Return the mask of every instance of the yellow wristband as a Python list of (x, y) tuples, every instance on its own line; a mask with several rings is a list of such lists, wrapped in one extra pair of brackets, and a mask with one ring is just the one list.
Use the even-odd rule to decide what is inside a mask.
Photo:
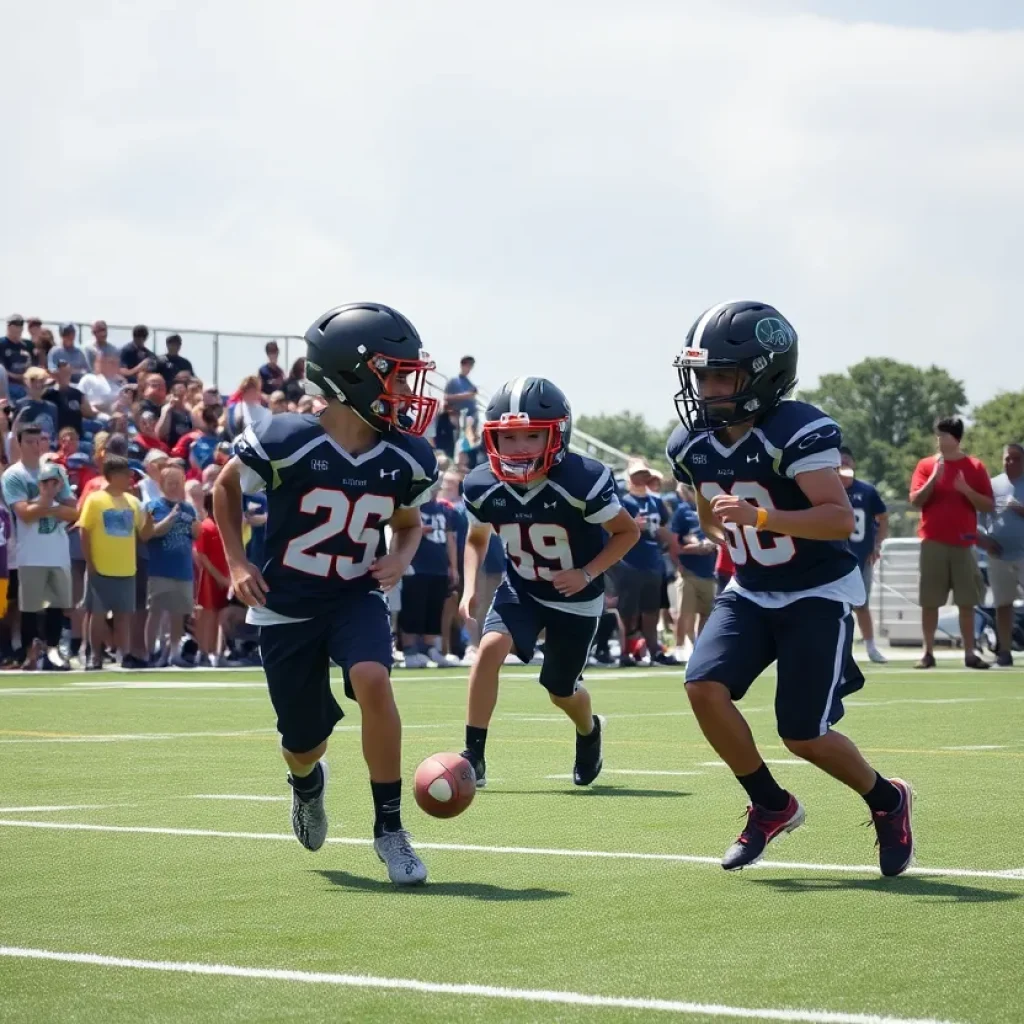
[(768, 513), (766, 509), (762, 507), (758, 507), (755, 528), (759, 531), (764, 530), (768, 517)]

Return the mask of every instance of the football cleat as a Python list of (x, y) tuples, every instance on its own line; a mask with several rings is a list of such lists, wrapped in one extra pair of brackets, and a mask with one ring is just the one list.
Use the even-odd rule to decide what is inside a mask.
[(305, 797), (296, 789), (290, 775), (289, 782), (293, 789), (291, 815), (291, 821), (294, 834), (301, 845), (312, 852), (319, 850), (326, 840), (328, 829), (328, 820), (324, 805), (324, 799), (329, 772), (326, 761), (321, 760), (322, 784), (316, 795)]
[(912, 824), (912, 811), (913, 793), (909, 784), (898, 778), (894, 778), (889, 781), (900, 791), (902, 799), (899, 807), (893, 812), (874, 812), (872, 818), (876, 832), (880, 866), (883, 876), (894, 877), (903, 873), (911, 864), (914, 852)]
[(605, 720), (602, 716), (594, 715), (593, 733), (584, 736), (576, 732), (576, 753), (573, 771), (573, 781), (576, 786), (589, 786), (599, 775), (603, 766), (603, 739)]
[(473, 769), (475, 777), (477, 789), (485, 788), (487, 784), (486, 773), (486, 763), (484, 758), (475, 759), (473, 753), (467, 749), (462, 752), (461, 756), (468, 761)]
[(416, 885), (424, 883), (427, 878), (427, 869), (423, 863), (412, 848), (409, 833), (403, 829), (392, 832), (385, 832), (379, 837), (374, 839), (374, 849), (378, 857), (386, 866), (390, 881), (397, 885)]
[(786, 808), (779, 812), (772, 812), (753, 804), (748, 809), (746, 826), (736, 841), (727, 851), (722, 860), (722, 866), (726, 871), (738, 870), (756, 863), (763, 855), (768, 844), (783, 833), (790, 833), (804, 823), (805, 811), (799, 801), (791, 795)]

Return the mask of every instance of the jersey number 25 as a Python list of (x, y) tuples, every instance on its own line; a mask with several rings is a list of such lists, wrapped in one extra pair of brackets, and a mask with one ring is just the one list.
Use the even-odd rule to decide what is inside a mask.
[[(738, 566), (746, 564), (750, 556), (758, 564), (769, 567), (785, 564), (795, 556), (795, 545), (792, 537), (773, 534), (771, 544), (763, 544), (755, 527), (726, 523), (725, 530), (727, 545), (734, 564)], [(761, 484), (750, 481), (735, 481), (728, 491), (716, 482), (703, 482), (700, 487), (701, 495), (710, 502), (714, 497), (729, 493), (736, 497), (752, 501), (757, 505), (771, 511), (775, 507), (768, 490)]]
[[(290, 541), (281, 562), (290, 568), (310, 575), (327, 578), (333, 569), (341, 579), (350, 580), (364, 576), (374, 560), (380, 535), (378, 524), (391, 518), (395, 507), (394, 498), (366, 493), (353, 503), (342, 491), (325, 488), (315, 488), (304, 495), (299, 506), (301, 512), (314, 516), (324, 507), (330, 511), (326, 521)], [(323, 552), (313, 553), (312, 549), (345, 531), (352, 542), (364, 548), (358, 558), (347, 555), (333, 555)]]

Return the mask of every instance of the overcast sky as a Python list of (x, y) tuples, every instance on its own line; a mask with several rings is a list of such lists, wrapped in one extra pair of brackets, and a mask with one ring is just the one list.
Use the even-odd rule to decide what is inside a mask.
[[(0, 181), (4, 201), (0, 294), (10, 310), (43, 316), (298, 333), (326, 307), (360, 298), (390, 302), (413, 319), (442, 369), (451, 372), (464, 351), (478, 356), (477, 381), (488, 390), (517, 373), (549, 375), (567, 391), (579, 413), (637, 409), (659, 424), (672, 417), (673, 357), (696, 315), (721, 298), (752, 298), (777, 304), (800, 332), (803, 383), (872, 354), (943, 365), (966, 381), (972, 402), (1024, 383), (1024, 4), (802, 0), (748, 3), (621, 0), (366, 2), (47, 2), (5, 4)], [(257, 343), (235, 342), (221, 367), (225, 388), (263, 356)], [(204, 373), (210, 361), (196, 338), (184, 350)]]

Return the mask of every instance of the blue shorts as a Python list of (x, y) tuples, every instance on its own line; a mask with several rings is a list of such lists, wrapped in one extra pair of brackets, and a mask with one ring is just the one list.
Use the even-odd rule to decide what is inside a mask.
[(392, 642), (388, 605), (379, 592), (353, 594), (330, 613), (300, 622), (260, 627), (260, 649), (272, 704), (277, 715), (277, 726), (285, 750), (300, 753), (312, 750), (329, 737), (343, 713), (331, 690), (329, 675), (331, 660), (343, 669), (346, 696), (355, 700), (349, 677), (350, 667), (363, 662), (381, 663), (390, 671), (392, 664)]
[(532, 659), (540, 632), (545, 630), (544, 659), (539, 681), (553, 696), (570, 697), (575, 693), (587, 664), (591, 647), (600, 619), (596, 617), (571, 614), (543, 605), (527, 595), (520, 596), (505, 577), (498, 587), (482, 627), (482, 635), (495, 632), (507, 635), (512, 639), (514, 654), (526, 664)]
[(844, 714), (841, 698), (862, 688), (865, 679), (852, 657), (852, 618), (848, 604), (818, 597), (804, 598), (780, 609), (765, 608), (731, 590), (719, 596), (695, 646), (686, 671), (686, 682), (716, 681), (728, 687), (733, 701), (739, 701), (758, 677), (774, 661), (777, 666), (775, 709), (778, 733), (783, 739), (804, 740), (824, 735)]

